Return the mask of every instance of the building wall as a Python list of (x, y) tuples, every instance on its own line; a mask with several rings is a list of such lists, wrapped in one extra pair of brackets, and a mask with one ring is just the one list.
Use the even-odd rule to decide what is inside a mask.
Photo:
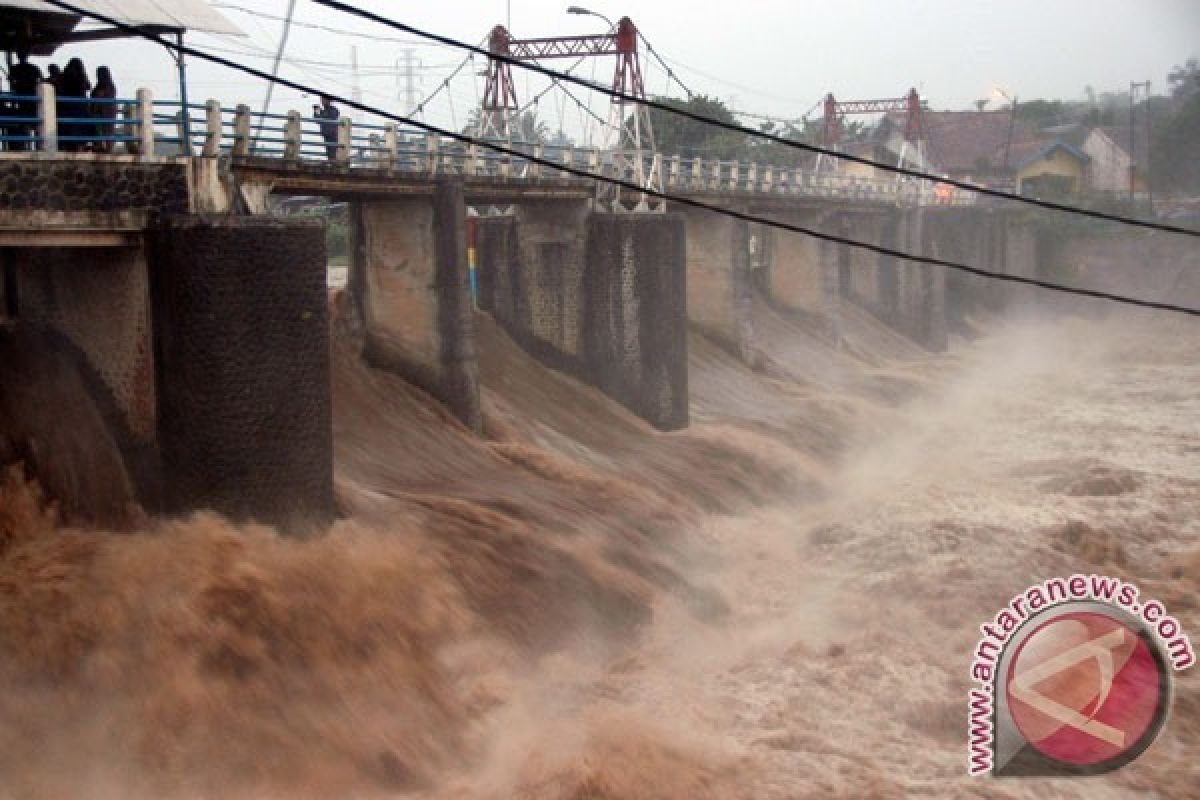
[(1082, 146), (1082, 150), (1090, 156), (1091, 160), (1089, 167), (1089, 184), (1091, 189), (1112, 192), (1127, 192), (1129, 188), (1129, 173), (1131, 162), (1128, 152), (1121, 146), (1113, 141), (1100, 130), (1094, 129), (1087, 137)]
[(1023, 183), (1037, 177), (1044, 176), (1059, 176), (1069, 178), (1074, 182), (1072, 191), (1078, 192), (1085, 185), (1086, 173), (1086, 165), (1073, 156), (1061, 150), (1056, 150), (1047, 156), (1027, 165), (1018, 171), (1017, 180), (1017, 186), (1018, 194), (1022, 189)]

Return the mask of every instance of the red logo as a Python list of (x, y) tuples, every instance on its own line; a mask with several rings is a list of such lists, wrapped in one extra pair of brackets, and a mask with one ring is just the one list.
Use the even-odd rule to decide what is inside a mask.
[(1135, 757), (1153, 740), (1165, 706), (1163, 667), (1142, 635), (1116, 619), (1101, 613), (1078, 611), (1056, 616), (1033, 631), (1020, 645), (1010, 663), (1004, 683), (1011, 717), (1023, 738), (1042, 755), (1063, 764), (1083, 767), (1096, 766), (1118, 759)]

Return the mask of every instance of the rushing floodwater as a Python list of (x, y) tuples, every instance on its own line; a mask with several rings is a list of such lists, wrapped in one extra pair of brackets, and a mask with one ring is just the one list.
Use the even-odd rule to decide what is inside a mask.
[(1159, 595), (1196, 638), (1200, 558), (1200, 327), (1158, 317), (994, 324), (985, 337), (938, 357), (926, 356), (864, 317), (847, 319), (844, 346), (830, 350), (803, 328), (763, 312), (765, 369), (754, 373), (699, 337), (691, 342), (692, 430), (659, 436), (594, 392), (539, 368), (490, 327), (481, 335), (488, 441), (473, 440), (418, 391), (360, 365), (342, 334), (334, 357), (338, 501), (348, 516), (326, 537), (299, 542), (202, 514), (123, 536), (62, 528), (15, 472), (0, 493), (0, 797), (302, 797), (533, 798), (1080, 797), (1191, 797), (1200, 783), (1200, 685), (1185, 673), (1167, 729), (1149, 752), (1124, 771), (1091, 781), (1001, 782), (965, 778), (966, 692), (977, 628), (1016, 592), (1046, 577), (1094, 570), (1127, 577)]

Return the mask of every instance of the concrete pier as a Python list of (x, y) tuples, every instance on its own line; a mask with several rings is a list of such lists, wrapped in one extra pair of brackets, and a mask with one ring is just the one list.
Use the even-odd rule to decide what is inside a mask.
[(332, 518), (332, 439), (328, 307), (325, 279), (324, 226), (318, 221), (284, 221), (263, 217), (187, 217), (170, 218), (153, 233), (152, 283), (159, 443), (163, 467), (165, 508), (172, 511), (209, 507), (230, 515), (291, 526), (324, 525)]
[(396, 372), (437, 397), (466, 425), (477, 432), (483, 430), (479, 401), (477, 352), (475, 345), (465, 243), (465, 207), (461, 182), (446, 178), (438, 182), (434, 194), (355, 203), (352, 210), (353, 244), (348, 287), (364, 327), (364, 355), (372, 365)]
[(660, 429), (673, 430), (687, 425), (687, 322), (683, 222), (677, 215), (591, 214), (583, 204), (567, 208), (555, 224), (544, 206), (519, 209), (516, 215), (478, 219), (481, 303), (522, 347), (544, 363), (594, 385)]

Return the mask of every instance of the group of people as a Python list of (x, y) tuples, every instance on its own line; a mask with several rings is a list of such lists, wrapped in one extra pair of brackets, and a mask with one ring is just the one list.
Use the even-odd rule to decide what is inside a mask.
[(70, 59), (64, 69), (52, 63), (44, 76), (39, 67), (29, 62), (28, 49), (17, 51), (17, 61), (9, 70), (9, 99), (4, 100), (0, 115), (14, 121), (4, 123), (8, 150), (30, 150), (38, 127), (28, 120), (39, 117), (39, 107), (36, 99), (40, 84), (49, 83), (55, 90), (60, 150), (71, 152), (87, 151), (109, 153), (113, 151), (113, 135), (117, 113), (117, 90), (109, 68), (103, 65), (96, 70), (96, 82), (93, 86), (82, 60), (77, 57)]

